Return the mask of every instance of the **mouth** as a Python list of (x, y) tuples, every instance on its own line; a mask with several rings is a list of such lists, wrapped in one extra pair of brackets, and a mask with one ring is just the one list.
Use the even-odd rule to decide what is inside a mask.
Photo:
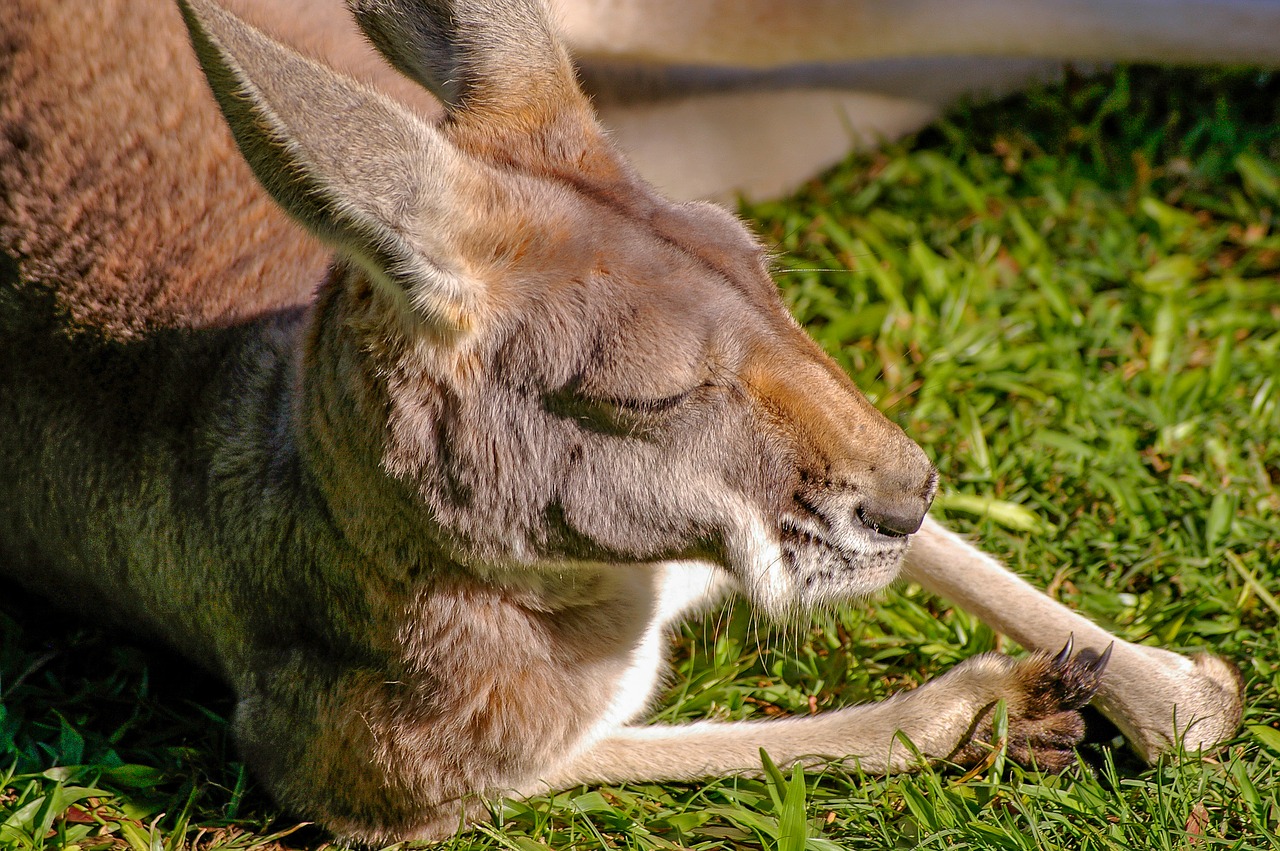
[(867, 524), (859, 528), (833, 529), (818, 516), (810, 518), (791, 515), (783, 518), (780, 524), (780, 546), (784, 566), (793, 575), (793, 586), (799, 606), (808, 607), (866, 596), (889, 585), (899, 574), (907, 548), (908, 535), (882, 532)]
[(730, 539), (726, 566), (758, 610), (777, 622), (804, 615), (822, 607), (863, 598), (886, 587), (900, 574), (910, 537), (883, 533), (858, 521), (853, 514), (848, 515), (851, 522), (838, 525), (829, 521), (825, 515), (805, 510), (805, 506), (795, 506), (771, 523), (759, 512), (743, 511), (739, 518), (746, 517), (739, 534)]

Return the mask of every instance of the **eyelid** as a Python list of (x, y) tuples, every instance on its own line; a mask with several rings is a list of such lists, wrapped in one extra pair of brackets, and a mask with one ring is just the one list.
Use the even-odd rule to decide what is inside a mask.
[(684, 401), (693, 393), (693, 388), (670, 396), (654, 399), (632, 399), (617, 397), (595, 397), (595, 401), (622, 409), (640, 412), (659, 412), (672, 409)]

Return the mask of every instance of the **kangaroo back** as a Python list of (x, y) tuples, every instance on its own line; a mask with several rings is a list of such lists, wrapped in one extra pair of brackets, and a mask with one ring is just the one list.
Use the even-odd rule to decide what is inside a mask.
[(223, 324), (307, 299), (327, 266), (327, 252), (270, 203), (239, 156), (199, 69), (191, 60), (189, 42), (176, 6), (164, 0), (135, 0), (95, 3), (5, 0), (0, 15), (0, 246), (19, 265), (26, 285), (53, 291), (71, 321), (109, 335), (130, 335), (152, 326), (189, 327)]

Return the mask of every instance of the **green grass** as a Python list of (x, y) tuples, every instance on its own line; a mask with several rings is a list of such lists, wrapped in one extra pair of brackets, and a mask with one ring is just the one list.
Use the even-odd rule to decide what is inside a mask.
[[(1255, 849), (1280, 845), (1280, 491), (1280, 203), (1280, 83), (1248, 72), (1179, 73), (1139, 69), (1042, 90), (994, 107), (960, 110), (913, 141), (842, 165), (792, 199), (745, 210), (778, 253), (779, 280), (797, 316), (881, 406), (924, 446), (944, 475), (937, 511), (1025, 574), (1126, 638), (1178, 648), (1209, 647), (1238, 663), (1249, 685), (1242, 736), (1210, 761), (1169, 758), (1149, 769), (1109, 744), (1105, 724), (1073, 772), (1046, 778), (1001, 761), (971, 780), (946, 770), (885, 780), (833, 768), (680, 785), (575, 790), (498, 809), (495, 822), (441, 846), (460, 849), (729, 848)], [(179, 661), (119, 643), (28, 598), (0, 601), (0, 847), (159, 848), (316, 847), (324, 836), (280, 817), (236, 761), (225, 729), (229, 700)], [(657, 715), (663, 721), (798, 714), (879, 698), (925, 679), (970, 654), (1008, 644), (967, 616), (909, 586), (798, 627), (773, 631), (740, 607), (716, 613), (676, 636), (674, 658), (679, 676)]]

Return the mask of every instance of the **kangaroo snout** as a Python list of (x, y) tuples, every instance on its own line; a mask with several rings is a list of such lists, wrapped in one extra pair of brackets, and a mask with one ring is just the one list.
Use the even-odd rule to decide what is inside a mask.
[(854, 512), (858, 520), (877, 533), (890, 537), (903, 537), (917, 532), (932, 501), (931, 494), (928, 499), (912, 498), (903, 499), (895, 495), (886, 498), (879, 495), (855, 508)]
[(826, 524), (862, 533), (868, 531), (884, 538), (904, 538), (917, 532), (929, 510), (937, 488), (937, 472), (912, 445), (921, 458), (911, 458), (907, 464), (890, 464), (887, 472), (881, 464), (868, 467), (859, 475), (848, 475), (826, 478), (802, 477), (802, 484), (797, 494), (797, 501)]
[(854, 397), (848, 406), (851, 422), (838, 433), (836, 445), (826, 450), (833, 459), (829, 464), (829, 478), (839, 486), (839, 498), (856, 522), (875, 533), (892, 538), (903, 538), (918, 531), (930, 507), (937, 488), (938, 473), (921, 448), (896, 425), (875, 408), (858, 391), (850, 389)]
[(888, 465), (877, 465), (868, 471), (868, 482), (862, 485), (852, 484), (850, 494), (845, 498), (853, 503), (852, 512), (857, 521), (874, 532), (889, 537), (905, 537), (918, 531), (931, 505), (936, 492), (938, 476), (936, 470), (917, 446), (903, 435), (906, 458), (891, 458)]
[(744, 371), (745, 381), (791, 454), (791, 492), (779, 512), (780, 564), (759, 569), (760, 577), (747, 584), (762, 606), (786, 612), (876, 591), (895, 579), (905, 557), (907, 537), (920, 529), (936, 491), (937, 473), (923, 451), (896, 425), (875, 408), (830, 358), (797, 330), (785, 355), (754, 360)]
[(936, 488), (936, 472), (931, 471), (922, 485), (878, 488), (868, 494), (851, 494), (854, 504), (851, 512), (856, 521), (878, 534), (892, 538), (902, 538), (917, 532), (930, 508)]
[(799, 454), (797, 501), (828, 523), (848, 524), (891, 538), (902, 538), (918, 531), (936, 493), (938, 473), (921, 448), (896, 425), (875, 408), (834, 363), (804, 339), (805, 361), (773, 369), (770, 381), (758, 370), (751, 381), (772, 409), (782, 412), (792, 424)]

